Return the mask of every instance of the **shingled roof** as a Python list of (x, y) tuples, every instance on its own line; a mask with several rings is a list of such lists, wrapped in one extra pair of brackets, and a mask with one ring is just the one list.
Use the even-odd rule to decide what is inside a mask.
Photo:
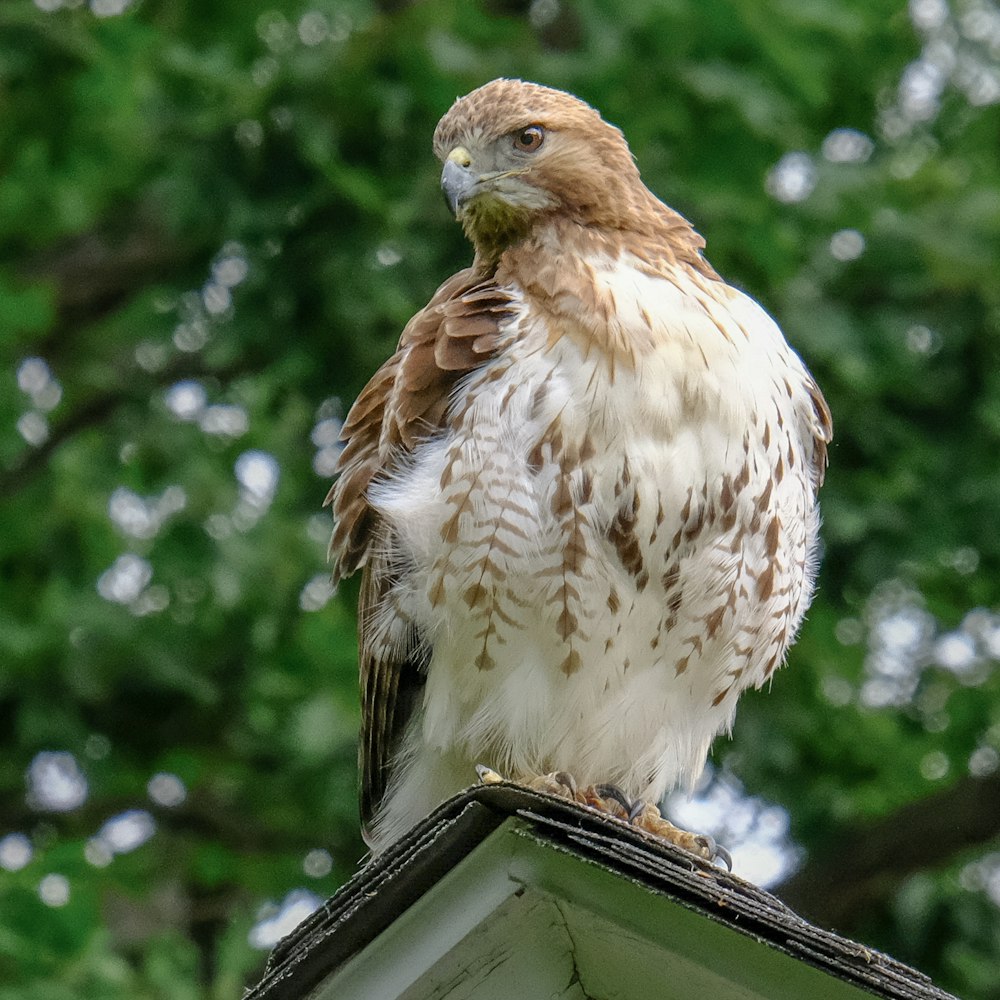
[(874, 995), (899, 1000), (953, 1000), (925, 976), (886, 955), (809, 924), (768, 892), (592, 809), (502, 783), (472, 788), (448, 801), (387, 852), (370, 863), (273, 950), (263, 979), (245, 1000), (388, 1000), (392, 998), (580, 998), (586, 1000), (657, 997), (764, 998), (835, 1000)]

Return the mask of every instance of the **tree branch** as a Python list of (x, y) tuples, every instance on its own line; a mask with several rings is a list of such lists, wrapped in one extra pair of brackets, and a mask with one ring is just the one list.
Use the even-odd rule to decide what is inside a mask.
[(122, 406), (130, 403), (147, 402), (151, 392), (182, 378), (214, 377), (225, 383), (255, 369), (251, 359), (241, 358), (239, 362), (213, 369), (203, 365), (198, 358), (187, 355), (178, 358), (155, 374), (147, 373), (137, 368), (126, 370), (122, 389), (100, 393), (79, 404), (60, 421), (53, 426), (47, 439), (38, 447), (27, 449), (5, 470), (0, 470), (0, 498), (15, 494), (29, 484), (34, 475), (46, 467), (47, 460), (62, 444), (84, 431), (108, 420)]
[(846, 932), (859, 925), (872, 908), (887, 900), (906, 878), (917, 871), (938, 867), (966, 849), (985, 846), (1000, 836), (1000, 773), (983, 778), (964, 777), (946, 790), (904, 806), (892, 815), (862, 826), (849, 826), (835, 832), (831, 851), (810, 857), (801, 869), (774, 889), (776, 894), (795, 910), (816, 923)]
[(164, 283), (191, 269), (211, 252), (208, 244), (190, 239), (180, 241), (169, 234), (159, 220), (153, 206), (140, 204), (115, 221), (107, 220), (91, 230), (66, 240), (26, 261), (18, 270), (24, 280), (52, 282), (56, 292), (56, 316), (53, 326), (34, 348), (46, 358), (60, 358), (71, 346), (78, 347), (80, 329), (89, 327), (115, 312), (138, 291), (154, 283)]

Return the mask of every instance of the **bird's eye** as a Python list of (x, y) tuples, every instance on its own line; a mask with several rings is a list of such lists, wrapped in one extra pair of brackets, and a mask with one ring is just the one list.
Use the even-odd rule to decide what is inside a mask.
[(541, 145), (544, 138), (544, 129), (538, 125), (533, 125), (514, 133), (513, 144), (516, 149), (523, 152), (535, 152)]

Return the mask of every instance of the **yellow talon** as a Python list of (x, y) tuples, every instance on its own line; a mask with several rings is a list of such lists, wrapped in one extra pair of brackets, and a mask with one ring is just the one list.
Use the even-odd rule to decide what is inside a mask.
[(497, 772), (485, 765), (477, 764), (475, 767), (480, 783), (485, 785), (501, 783), (504, 781), (503, 777)]

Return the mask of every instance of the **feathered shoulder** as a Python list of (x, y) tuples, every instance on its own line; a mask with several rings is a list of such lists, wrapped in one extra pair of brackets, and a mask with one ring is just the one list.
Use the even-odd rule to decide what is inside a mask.
[(428, 304), (405, 327), (395, 352), (376, 372), (349, 411), (340, 436), (346, 444), (338, 462), (337, 478), (326, 500), (332, 504), (335, 526), (330, 548), (335, 582), (350, 575), (365, 563), (369, 544), (375, 533), (376, 517), (367, 500), (368, 487), (377, 476), (390, 472), (405, 454), (443, 427), (453, 386), (465, 374), (482, 365), (497, 351), (504, 323), (515, 315), (513, 294), (475, 268), (464, 269), (442, 283)]

